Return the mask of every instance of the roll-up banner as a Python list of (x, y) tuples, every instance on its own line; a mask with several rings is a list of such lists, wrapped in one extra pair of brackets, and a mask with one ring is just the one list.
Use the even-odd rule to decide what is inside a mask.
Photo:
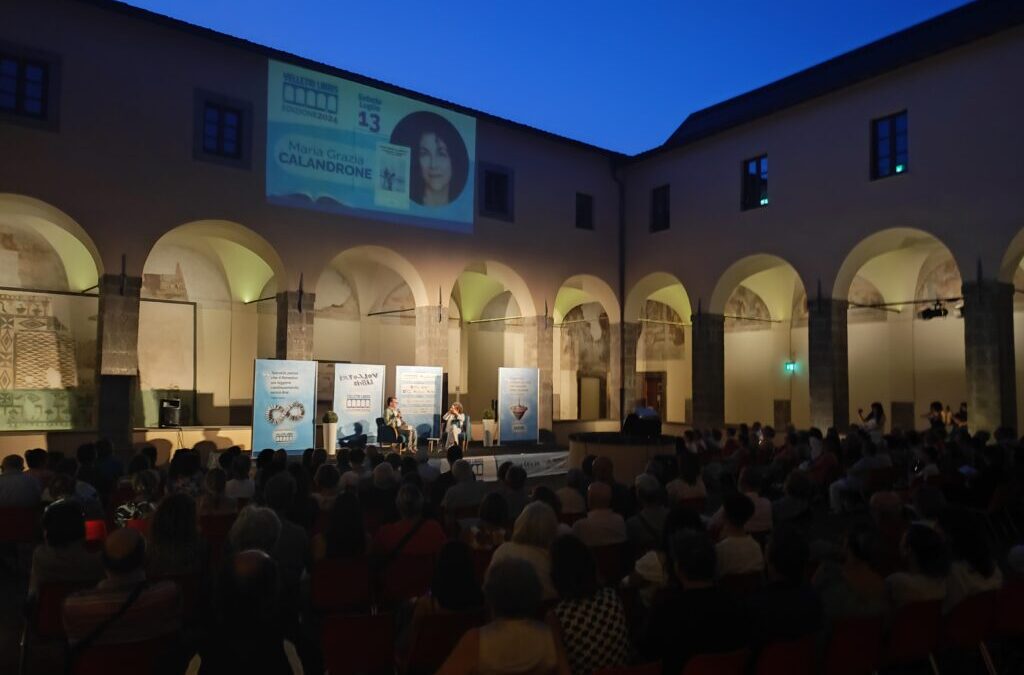
[(252, 448), (257, 451), (267, 448), (284, 449), (289, 452), (300, 453), (306, 449), (315, 447), (314, 438), (314, 419), (316, 407), (316, 385), (317, 365), (316, 361), (256, 359), (255, 363), (253, 405)]
[(403, 420), (415, 428), (420, 438), (439, 437), (442, 402), (443, 371), (441, 367), (424, 366), (396, 366), (395, 396), (398, 398)]
[(334, 399), (333, 408), (338, 417), (338, 439), (366, 434), (368, 443), (375, 444), (377, 440), (377, 430), (376, 419), (382, 415), (384, 400), (385, 366), (344, 363), (335, 363)]
[(501, 367), (499, 371), (498, 402), (499, 440), (501, 444), (539, 441), (538, 410), (539, 368), (511, 368)]

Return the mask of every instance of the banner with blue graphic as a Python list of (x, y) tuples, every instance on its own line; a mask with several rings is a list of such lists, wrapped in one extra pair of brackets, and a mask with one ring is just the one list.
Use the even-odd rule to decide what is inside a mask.
[(272, 60), (268, 63), (268, 111), (266, 157), (266, 194), (270, 201), (286, 205), (389, 219), (427, 227), (467, 233), (472, 232), (474, 209), (475, 119), (446, 109), (330, 75)]
[(539, 368), (511, 368), (499, 367), (498, 402), (499, 440), (501, 444), (520, 442), (539, 442), (538, 412)]
[(420, 438), (439, 437), (440, 423), (442, 408), (443, 369), (439, 367), (425, 366), (396, 366), (396, 378), (394, 395), (398, 398), (403, 420), (415, 428)]
[(385, 366), (344, 363), (335, 363), (334, 399), (333, 408), (338, 417), (338, 438), (343, 439), (347, 437), (366, 434), (368, 443), (375, 444), (377, 439), (377, 430), (376, 419), (382, 415), (384, 400)]
[(270, 448), (300, 453), (306, 449), (314, 447), (314, 420), (316, 408), (316, 385), (317, 365), (316, 361), (256, 359), (255, 364), (253, 406), (252, 446), (254, 451)]

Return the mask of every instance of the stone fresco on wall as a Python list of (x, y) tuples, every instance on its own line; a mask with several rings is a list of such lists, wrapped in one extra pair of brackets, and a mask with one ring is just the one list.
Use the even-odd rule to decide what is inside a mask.
[(0, 294), (0, 430), (52, 430), (92, 427), (93, 381), (77, 362), (75, 338), (66, 325), (54, 314), (52, 300), (47, 295)]
[(9, 223), (0, 221), (0, 285), (6, 286), (46, 290), (68, 290), (67, 278), (61, 258), (47, 240), (34, 230)]
[(180, 263), (176, 263), (174, 274), (165, 274), (143, 273), (141, 296), (145, 298), (181, 301), (188, 301), (189, 297), (183, 272)]
[(317, 299), (320, 303), (329, 302), (329, 304), (319, 307), (315, 310), (316, 317), (337, 320), (360, 321), (360, 311), (358, 298), (347, 278), (341, 274), (337, 274), (337, 287), (329, 290), (317, 288)]
[(864, 277), (858, 275), (852, 280), (848, 296), (848, 300), (851, 305), (848, 315), (848, 322), (855, 323), (864, 323), (882, 321), (886, 321), (890, 312), (882, 308), (869, 307), (873, 305), (877, 305), (886, 302), (881, 293), (875, 285)]
[(794, 295), (793, 304), (791, 310), (791, 327), (797, 327), (806, 326), (809, 314), (808, 307), (808, 298), (802, 284), (796, 284), (794, 290)]
[[(401, 281), (377, 303), (371, 311), (382, 311), (411, 310), (416, 304), (410, 287), (405, 282)], [(392, 314), (380, 315), (380, 319), (388, 323), (415, 324), (415, 311), (403, 311)]]
[(610, 361), (610, 338), (608, 317), (599, 303), (587, 303), (573, 308), (565, 314), (561, 326), (561, 369), (579, 371), (588, 375), (596, 375), (607, 374)]
[(685, 360), (685, 333), (682, 319), (674, 309), (661, 302), (646, 300), (642, 316), (650, 321), (642, 321), (637, 358), (643, 360), (659, 361), (664, 360)]
[(742, 284), (735, 288), (727, 301), (723, 312), (726, 317), (724, 321), (725, 330), (732, 331), (770, 330), (772, 316), (766, 304), (758, 294)]
[(962, 293), (962, 279), (956, 263), (950, 254), (943, 250), (928, 257), (922, 266), (918, 276), (915, 295), (915, 300), (932, 300), (938, 298), (959, 298)]

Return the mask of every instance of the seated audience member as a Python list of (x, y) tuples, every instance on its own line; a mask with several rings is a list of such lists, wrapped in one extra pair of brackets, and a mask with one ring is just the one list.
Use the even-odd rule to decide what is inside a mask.
[(483, 482), (477, 480), (471, 464), (464, 459), (456, 461), (452, 471), (456, 482), (448, 489), (441, 503), (445, 513), (446, 525), (454, 528), (457, 512), (478, 508), (487, 490)]
[(938, 530), (938, 520), (947, 507), (945, 495), (939, 487), (930, 485), (923, 485), (914, 492), (912, 511), (915, 517), (914, 523), (924, 525)]
[(413, 607), (413, 612), (406, 639), (398, 640), (407, 647), (413, 644), (419, 631), (437, 615), (450, 613), (480, 611), (484, 608), (484, 596), (477, 581), (470, 550), (465, 543), (457, 541), (449, 541), (441, 548), (435, 565), (429, 593), (417, 599)]
[(939, 517), (939, 523), (948, 540), (952, 556), (952, 561), (947, 586), (947, 593), (944, 603), (944, 611), (947, 613), (963, 600), (976, 594), (999, 589), (1003, 582), (1003, 576), (993, 556), (980, 524), (975, 521), (967, 510), (961, 507), (951, 507)]
[(226, 482), (225, 491), (225, 496), (234, 499), (252, 500), (255, 493), (255, 481), (250, 477), (251, 465), (251, 458), (249, 454), (240, 453), (232, 460), (231, 473), (231, 479)]
[(831, 621), (847, 617), (883, 615), (888, 609), (887, 591), (884, 577), (872, 566), (882, 554), (882, 543), (877, 531), (871, 524), (855, 524), (846, 535), (843, 550), (844, 557), (842, 561), (826, 560), (821, 563), (813, 579), (813, 585), (820, 598), (825, 616)]
[(813, 435), (809, 438), (810, 452), (810, 458), (807, 468), (808, 474), (812, 482), (819, 487), (827, 487), (837, 478), (840, 471), (838, 458), (836, 453), (833, 449), (832, 443)]
[(737, 602), (732, 595), (715, 585), (716, 561), (715, 548), (708, 533), (692, 531), (681, 531), (672, 538), (673, 575), (677, 582), (657, 598), (640, 634), (639, 651), (644, 660), (662, 660), (662, 673), (677, 675), (696, 654), (729, 652), (747, 646), (749, 639), (748, 624)]
[(792, 471), (784, 481), (784, 495), (772, 503), (773, 527), (789, 524), (805, 523), (812, 518), (811, 504), (814, 494), (814, 487), (808, 475), (801, 471)]
[(418, 448), (415, 456), (416, 466), (416, 470), (423, 484), (427, 486), (435, 482), (441, 474), (440, 469), (429, 462), (430, 456), (428, 448)]
[[(461, 447), (456, 445), (449, 447), (446, 451), (446, 456), (448, 464), (448, 470), (441, 473), (430, 485), (430, 500), (432, 505), (439, 509), (447, 490), (455, 484), (456, 480), (453, 473), (455, 464), (464, 457)], [(502, 479), (499, 471), (499, 486), (500, 488)]]
[(627, 541), (627, 529), (626, 524), (622, 516), (611, 509), (612, 495), (612, 489), (608, 484), (601, 482), (594, 482), (588, 489), (588, 503), (589, 509), (586, 517), (576, 521), (572, 528), (572, 533), (588, 546), (599, 546), (622, 543)]
[(25, 462), (27, 466), (26, 473), (36, 479), (40, 486), (40, 490), (46, 490), (54, 473), (48, 467), (48, 454), (46, 450), (41, 448), (34, 448), (25, 452)]
[(237, 554), (231, 559), (219, 584), (211, 630), (201, 638), (198, 652), (189, 665), (188, 673), (268, 673), (297, 675), (304, 672), (294, 644), (287, 640), (280, 620), (281, 594), (276, 563), (263, 550), (247, 550)]
[(948, 546), (940, 533), (930, 527), (915, 523), (910, 526), (904, 535), (902, 549), (907, 571), (897, 572), (889, 575), (886, 579), (890, 605), (895, 610), (907, 604), (922, 601), (944, 600), (947, 594), (947, 580), (951, 564)]
[(863, 456), (850, 467), (845, 476), (833, 482), (829, 487), (829, 502), (833, 513), (841, 513), (843, 509), (843, 497), (845, 492), (856, 492), (863, 488), (865, 479), (871, 470), (892, 467), (891, 457), (886, 453), (878, 451), (878, 446), (869, 440), (863, 444)]
[(97, 488), (101, 494), (109, 495), (117, 485), (124, 473), (124, 463), (113, 454), (113, 445), (109, 439), (101, 438), (95, 444), (96, 460), (94, 465), (98, 483)]
[(201, 570), (205, 562), (205, 551), (198, 534), (196, 504), (191, 497), (183, 493), (177, 493), (168, 496), (160, 503), (152, 517), (148, 534), (147, 559), (147, 570), (150, 577), (158, 577), (194, 574)]
[(678, 455), (679, 471), (679, 476), (671, 481), (666, 486), (669, 502), (674, 504), (684, 500), (705, 498), (708, 493), (702, 476), (700, 461), (696, 455), (687, 451)]
[(585, 477), (583, 473), (580, 469), (573, 468), (568, 470), (566, 477), (566, 485), (555, 491), (562, 505), (562, 512), (566, 514), (580, 514), (585, 513), (586, 509), (585, 494)]
[(640, 508), (637, 513), (626, 521), (627, 536), (636, 554), (641, 554), (647, 551), (661, 546), (664, 523), (670, 510), (664, 505), (665, 497), (665, 492), (655, 477), (646, 473), (638, 476), (635, 481), (635, 487)]
[(463, 539), (473, 550), (493, 550), (505, 542), (508, 537), (508, 527), (509, 523), (507, 502), (499, 492), (490, 492), (484, 498), (480, 505), (477, 522), (469, 527), (463, 534)]
[(310, 548), (309, 539), (305, 529), (288, 518), (288, 513), (295, 501), (296, 485), (293, 477), (285, 471), (276, 474), (266, 482), (264, 493), (265, 504), (275, 512), (281, 523), (280, 532), (275, 549), (269, 553), (278, 566), (282, 582), (282, 599), (286, 604), (290, 601), (296, 601), (302, 575), (309, 566)]
[(337, 468), (333, 465), (329, 464), (322, 464), (316, 471), (314, 478), (314, 484), (316, 489), (312, 496), (321, 511), (328, 512), (330, 511), (339, 493), (340, 475)]
[(688, 530), (696, 532), (705, 532), (705, 527), (698, 512), (684, 506), (676, 506), (669, 513), (664, 522), (662, 539), (657, 548), (648, 551), (635, 561), (633, 572), (624, 580), (625, 584), (638, 588), (641, 601), (645, 606), (650, 606), (652, 601), (660, 591), (676, 581), (671, 543), (673, 538), (677, 533)]
[(930, 478), (936, 478), (941, 475), (941, 471), (938, 465), (939, 457), (939, 450), (933, 445), (929, 443), (925, 446), (920, 454), (920, 465), (913, 472), (911, 476), (911, 486), (926, 484)]
[(98, 494), (92, 486), (76, 478), (78, 464), (76, 460), (68, 458), (61, 460), (46, 492), (43, 493), (43, 501), (51, 502), (66, 498), (74, 499), (81, 505), (87, 520), (103, 519), (106, 515)]
[(149, 468), (162, 473), (165, 468), (158, 463), (158, 451), (156, 447), (152, 445), (144, 445), (139, 450), (139, 455), (146, 457), (149, 461)]
[(817, 633), (823, 626), (823, 613), (820, 600), (807, 580), (806, 575), (809, 558), (809, 547), (807, 541), (799, 531), (791, 527), (782, 527), (774, 532), (766, 547), (768, 584), (747, 597), (745, 604), (746, 612), (752, 623), (752, 636), (761, 643), (794, 640), (809, 634)]
[(397, 520), (400, 515), (396, 510), (396, 498), (399, 488), (394, 469), (389, 462), (381, 462), (373, 468), (370, 478), (361, 483), (359, 493), (360, 501), (366, 514), (371, 514), (381, 522), (391, 523)]
[(312, 538), (312, 556), (315, 563), (325, 559), (346, 559), (357, 558), (365, 555), (368, 548), (369, 539), (366, 530), (361, 507), (357, 496), (349, 491), (337, 496), (331, 508), (326, 529)]
[(62, 500), (52, 504), (45, 510), (42, 520), (44, 543), (33, 550), (29, 583), (29, 594), (35, 595), (43, 583), (95, 583), (104, 576), (103, 567), (98, 553), (88, 551), (85, 547), (85, 520), (79, 504), (73, 500)]
[(225, 472), (218, 467), (210, 470), (206, 475), (204, 481), (204, 492), (198, 501), (197, 508), (199, 515), (222, 515), (236, 513), (238, 509), (237, 500), (225, 496), (227, 479)]
[(554, 490), (547, 486), (543, 485), (538, 485), (533, 488), (530, 498), (532, 502), (539, 501), (548, 505), (555, 514), (558, 521), (558, 527), (555, 538), (566, 535), (573, 533), (571, 527), (561, 521), (562, 508), (561, 503)]
[(77, 467), (76, 476), (79, 481), (89, 484), (98, 491), (102, 492), (101, 488), (105, 487), (102, 482), (96, 470), (95, 466), (97, 455), (95, 443), (85, 443), (78, 446), (76, 453)]
[(132, 498), (116, 507), (114, 515), (115, 524), (119, 527), (124, 527), (129, 520), (141, 520), (149, 518), (156, 509), (157, 500), (157, 492), (159, 488), (159, 475), (154, 471), (146, 470), (134, 474), (131, 480)]
[(228, 534), (228, 544), (230, 552), (237, 553), (253, 549), (262, 551), (268, 554), (272, 554), (276, 548), (281, 530), (281, 520), (272, 509), (250, 505), (240, 511)]
[(516, 519), (530, 500), (526, 490), (527, 472), (522, 466), (513, 465), (508, 468), (503, 484), (503, 494), (508, 505), (509, 515), (512, 520)]
[(550, 566), (550, 548), (556, 536), (558, 523), (555, 515), (549, 506), (541, 502), (532, 502), (525, 507), (515, 522), (511, 540), (500, 545), (494, 552), (491, 563), (491, 567), (503, 560), (514, 558), (525, 560), (534, 568), (535, 573), (541, 584), (544, 598), (553, 599), (556, 595), (551, 579)]
[[(745, 527), (746, 532), (756, 535), (762, 535), (771, 531), (773, 524), (772, 504), (770, 500), (760, 496), (761, 474), (754, 468), (744, 468), (740, 474), (738, 487), (741, 493), (749, 498), (754, 507), (754, 511)], [(719, 508), (717, 512), (712, 516), (709, 529), (713, 533), (719, 531), (723, 525), (725, 517), (724, 508)]]
[(293, 479), (296, 487), (295, 494), (291, 505), (286, 514), (289, 520), (298, 525), (308, 532), (312, 530), (320, 511), (317, 501), (313, 498), (311, 477), (299, 463), (288, 464), (287, 472)]
[(371, 552), (379, 558), (391, 560), (401, 554), (412, 555), (437, 555), (446, 540), (444, 530), (437, 521), (424, 517), (425, 504), (422, 493), (415, 485), (407, 484), (399, 488), (395, 505), (400, 518), (397, 522), (381, 526), (373, 538)]
[(24, 461), (21, 456), (12, 454), (4, 457), (0, 466), (0, 507), (11, 508), (34, 508), (39, 506), (42, 494), (42, 489), (38, 480), (24, 471)]
[(632, 492), (627, 486), (615, 480), (614, 473), (614, 465), (611, 459), (607, 457), (596, 457), (592, 466), (594, 482), (602, 482), (611, 487), (611, 509), (626, 519), (634, 514), (635, 507)]
[(552, 579), (560, 600), (548, 616), (548, 621), (559, 631), (572, 673), (591, 673), (601, 668), (627, 665), (631, 651), (624, 607), (616, 589), (598, 586), (596, 562), (588, 548), (574, 536), (562, 536), (554, 542), (551, 553)]
[[(488, 572), (483, 591), (494, 620), (482, 627), (471, 629), (465, 633), (439, 671), (440, 675), (470, 675), (476, 673), (486, 673), (494, 675), (508, 675), (524, 673), (567, 675), (571, 673), (564, 651), (556, 634), (546, 623), (535, 619), (542, 599), (542, 587), (533, 566), (524, 560), (509, 558), (492, 565)], [(523, 516), (535, 505), (531, 504), (523, 510)]]
[(879, 558), (875, 563), (878, 568), (879, 573), (885, 576), (900, 569), (902, 565), (902, 540), (909, 523), (906, 517), (903, 503), (899, 495), (891, 491), (881, 491), (874, 493), (869, 501), (869, 511), (879, 535), (881, 549), (879, 554)]
[[(104, 542), (103, 560), (106, 576), (94, 589), (73, 594), (65, 601), (62, 614), (65, 631), (72, 647), (86, 639), (93, 645), (99, 644), (137, 642), (175, 634), (181, 627), (181, 602), (176, 584), (170, 581), (148, 583), (145, 572), (146, 550), (145, 542), (140, 533), (131, 529), (119, 529), (111, 533)], [(110, 620), (119, 613), (118, 619)]]
[(724, 518), (720, 540), (716, 546), (716, 555), (718, 567), (717, 574), (719, 578), (729, 575), (761, 572), (764, 568), (764, 559), (760, 545), (744, 528), (754, 512), (754, 504), (747, 495), (738, 493), (725, 496), (723, 503)]
[(202, 487), (201, 483), (202, 477), (199, 454), (193, 450), (185, 449), (179, 449), (172, 458), (168, 467), (167, 478), (167, 493), (182, 493), (186, 494), (194, 499), (198, 499), (202, 492)]

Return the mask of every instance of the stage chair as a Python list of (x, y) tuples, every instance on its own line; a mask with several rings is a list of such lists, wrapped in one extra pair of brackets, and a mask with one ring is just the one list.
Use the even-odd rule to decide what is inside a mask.
[(797, 639), (783, 642), (773, 642), (766, 645), (762, 648), (757, 658), (755, 671), (756, 675), (815, 675), (815, 653), (816, 637), (813, 633)]
[(710, 654), (700, 654), (693, 657), (687, 662), (681, 675), (745, 675), (751, 655), (750, 649), (744, 648), (733, 652)]
[(593, 675), (660, 675), (662, 672), (662, 665), (660, 661), (651, 663), (629, 666), (620, 666), (604, 668), (594, 671)]
[[(984, 640), (991, 634), (995, 614), (997, 591), (987, 591), (967, 597), (954, 606), (946, 617), (938, 647), (943, 650), (950, 649), (971, 652), (977, 649), (990, 675), (995, 675), (995, 668)], [(1018, 612), (1024, 613), (1024, 607), (1018, 606)]]
[(487, 619), (486, 612), (482, 609), (476, 611), (445, 613), (439, 613), (428, 617), (418, 624), (412, 636), (408, 655), (403, 663), (399, 662), (399, 671), (408, 675), (430, 675), (438, 670), (453, 650), (461, 637), (469, 630), (484, 625)]
[(325, 613), (345, 613), (368, 612), (372, 606), (371, 591), (371, 582), (368, 559), (363, 556), (355, 559), (328, 559), (315, 564), (311, 576), (311, 603), (314, 610)]
[(394, 672), (394, 616), (388, 612), (383, 614), (347, 616), (341, 615), (330, 616), (325, 619), (321, 633), (321, 644), (326, 672), (330, 675), (352, 675), (377, 672)]
[(605, 585), (618, 585), (619, 581), (630, 572), (631, 564), (629, 543), (623, 543), (589, 547), (596, 564), (598, 575)]
[(92, 646), (77, 655), (70, 670), (73, 675), (145, 675), (158, 672), (166, 659), (168, 650), (174, 641), (174, 634), (138, 642), (114, 644), (104, 644)]
[(383, 417), (376, 418), (377, 430), (377, 446), (383, 448), (393, 448), (401, 445), (402, 440), (395, 429), (386, 425)]
[(434, 573), (435, 559), (434, 555), (422, 555), (400, 554), (379, 573), (377, 586), (378, 590), (378, 600), (384, 607), (394, 607), (407, 600), (423, 595), (429, 590)]
[(836, 621), (833, 626), (824, 657), (824, 672), (837, 675), (869, 675), (877, 670), (881, 651), (883, 631), (883, 616), (873, 616), (871, 617), (849, 617)]
[(942, 623), (942, 602), (937, 600), (907, 604), (894, 612), (888, 634), (883, 646), (880, 666), (884, 668), (895, 666), (903, 666), (917, 662), (928, 661), (934, 673), (939, 673), (932, 653), (938, 644)]
[(762, 586), (763, 580), (763, 573), (758, 571), (749, 573), (725, 575), (719, 581), (719, 585), (726, 590), (734, 595), (741, 596), (751, 593), (757, 590)]

